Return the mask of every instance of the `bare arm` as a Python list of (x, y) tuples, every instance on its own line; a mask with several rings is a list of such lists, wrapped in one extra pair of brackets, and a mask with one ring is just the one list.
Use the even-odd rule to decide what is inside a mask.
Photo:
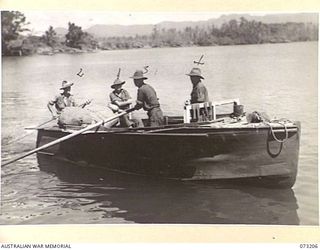
[(117, 101), (117, 100), (112, 103), (116, 104), (118, 107), (122, 108), (120, 107), (125, 106), (131, 104), (132, 104), (133, 100), (131, 99), (129, 99), (125, 101)]
[(144, 92), (139, 88), (138, 90), (136, 103), (137, 104), (133, 107), (137, 110), (141, 109), (143, 106), (143, 105), (145, 98)]
[(48, 102), (47, 106), (53, 118), (56, 118), (57, 115), (53, 108), (53, 104), (50, 102)]

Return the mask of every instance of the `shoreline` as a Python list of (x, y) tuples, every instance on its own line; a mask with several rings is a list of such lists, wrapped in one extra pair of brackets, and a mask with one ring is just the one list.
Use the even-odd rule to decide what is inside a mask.
[(201, 46), (197, 45), (183, 46), (156, 46), (158, 47), (147, 46), (135, 48), (136, 47), (130, 48), (118, 48), (112, 49), (94, 48), (96, 49), (91, 48), (87, 48), (81, 49), (64, 46), (54, 48), (50, 47), (38, 47), (33, 53), (23, 54), (20, 52), (15, 53), (14, 51), (9, 55), (2, 55), (2, 57), (23, 56), (41, 55), (52, 56), (58, 54), (73, 54), (94, 53), (110, 51), (125, 51), (130, 50), (151, 49), (174, 48), (184, 48), (207, 47), (215, 47), (238, 46), (255, 45), (276, 44), (280, 44), (310, 42), (318, 42), (318, 40), (310, 40), (308, 41), (292, 41), (270, 42), (262, 43), (248, 44), (232, 44), (220, 45), (216, 44), (216, 45)]

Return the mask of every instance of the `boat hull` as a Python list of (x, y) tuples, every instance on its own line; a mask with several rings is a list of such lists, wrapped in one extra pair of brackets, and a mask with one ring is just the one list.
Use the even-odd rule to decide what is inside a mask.
[[(299, 150), (300, 124), (288, 129), (288, 138), (282, 143), (276, 140), (269, 127), (255, 128), (224, 129), (216, 128), (183, 128), (166, 132), (162, 129), (157, 132), (145, 132), (129, 131), (125, 132), (109, 131), (88, 132), (39, 152), (38, 157), (39, 162), (48, 158), (54, 158), (73, 162), (82, 166), (91, 167), (96, 166), (116, 171), (162, 178), (170, 178), (188, 181), (202, 181), (235, 180), (248, 183), (254, 182), (277, 188), (282, 187), (290, 187), (294, 185), (297, 172)], [(59, 130), (41, 129), (38, 133), (37, 146), (40, 146), (69, 134), (69, 132)], [(285, 138), (285, 129), (275, 132), (276, 138), (281, 139)]]

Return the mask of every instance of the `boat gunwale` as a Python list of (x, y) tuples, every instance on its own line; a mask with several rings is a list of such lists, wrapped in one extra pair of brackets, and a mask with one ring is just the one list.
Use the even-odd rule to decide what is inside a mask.
[[(249, 127), (214, 127), (192, 126), (181, 126), (177, 127), (167, 126), (163, 127), (127, 128), (110, 128), (103, 130), (90, 130), (81, 134), (83, 135), (92, 134), (107, 135), (111, 134), (132, 135), (142, 135), (146, 136), (159, 135), (189, 136), (208, 136), (221, 133), (226, 134), (235, 134), (233, 133), (241, 134), (256, 133), (259, 131), (270, 131), (270, 126), (266, 125), (265, 126)], [(295, 124), (290, 125), (285, 127), (272, 127), (274, 133), (282, 133), (287, 131), (289, 133), (295, 133), (299, 132), (299, 126)], [(38, 131), (60, 132), (69, 134), (78, 131), (78, 130), (63, 129), (58, 127), (50, 128), (39, 128)]]

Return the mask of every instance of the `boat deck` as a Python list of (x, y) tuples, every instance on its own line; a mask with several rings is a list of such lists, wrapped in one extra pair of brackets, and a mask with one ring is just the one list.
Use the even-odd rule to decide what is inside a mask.
[[(108, 125), (102, 126), (85, 132), (82, 134), (95, 133), (141, 133), (145, 134), (152, 133), (186, 133), (190, 134), (195, 133), (203, 133), (217, 131), (223, 131), (227, 130), (234, 131), (258, 129), (271, 129), (276, 132), (297, 132), (298, 126), (297, 124), (288, 120), (276, 120), (269, 122), (252, 123), (248, 123), (245, 116), (241, 118), (235, 118), (225, 117), (221, 118), (208, 122), (187, 123), (183, 123), (182, 119), (178, 119), (181, 117), (169, 117), (167, 124), (163, 126), (159, 127), (144, 127), (132, 128), (110, 127)], [(47, 126), (40, 128), (45, 130), (66, 132), (67, 133), (71, 133), (86, 127), (86, 125), (81, 126), (77, 126), (69, 125), (63, 128), (60, 127), (56, 124), (48, 124)]]

